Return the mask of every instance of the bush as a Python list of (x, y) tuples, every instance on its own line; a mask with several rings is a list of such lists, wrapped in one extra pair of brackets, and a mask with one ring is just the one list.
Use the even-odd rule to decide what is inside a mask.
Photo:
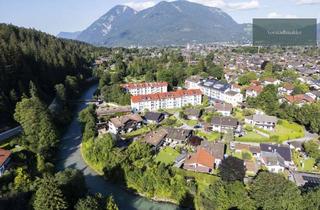
[(245, 151), (243, 152), (242, 153), (242, 159), (247, 160), (251, 160), (252, 158), (252, 156), (250, 152)]

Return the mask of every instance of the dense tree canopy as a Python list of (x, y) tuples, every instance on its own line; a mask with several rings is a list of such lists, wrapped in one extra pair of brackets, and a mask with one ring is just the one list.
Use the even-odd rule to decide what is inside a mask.
[(283, 210), (289, 209), (294, 210), (298, 210), (302, 208), (301, 205), (302, 199), (300, 191), (294, 183), (290, 181), (285, 179), (282, 175), (265, 172), (260, 172), (257, 176), (253, 182), (250, 187), (251, 189), (251, 197), (255, 200), (257, 208), (261, 208), (265, 210), (272, 210), (276, 209)]
[(31, 29), (26, 29), (20, 28), (10, 25), (0, 24), (0, 113), (0, 126), (4, 123), (12, 122), (12, 115), (16, 102), (20, 100), (22, 95), (29, 95), (29, 82), (32, 81), (39, 90), (40, 93), (47, 93), (40, 96), (45, 100), (50, 101), (55, 94), (54, 85), (56, 84), (63, 83), (67, 75), (71, 75), (75, 76), (82, 75), (85, 77), (90, 75), (89, 65), (91, 60), (90, 55), (92, 47), (88, 45), (74, 41), (57, 39), (53, 36)]
[(52, 119), (48, 110), (44, 104), (40, 100), (40, 99), (35, 96), (30, 98), (23, 98), (21, 102), (18, 102), (16, 108), (14, 116), (15, 120), (20, 123), (23, 129), (23, 133), (22, 144), (26, 146), (32, 151), (43, 156), (47, 156), (50, 149), (56, 146), (58, 139), (58, 135), (55, 128), (54, 124), (52, 123)]
[(220, 173), (220, 175), (223, 181), (240, 181), (242, 182), (245, 176), (245, 168), (243, 160), (237, 158), (232, 156), (230, 156), (228, 157), (222, 161), (219, 167)]

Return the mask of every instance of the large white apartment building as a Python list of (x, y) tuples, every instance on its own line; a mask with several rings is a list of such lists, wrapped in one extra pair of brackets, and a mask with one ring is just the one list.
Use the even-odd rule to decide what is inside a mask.
[(140, 95), (132, 96), (131, 99), (131, 108), (136, 111), (142, 111), (146, 109), (152, 111), (160, 109), (167, 109), (180, 108), (187, 105), (191, 104), (192, 105), (200, 105), (202, 102), (202, 94), (200, 90), (198, 89), (192, 89), (188, 90), (179, 90), (172, 92), (166, 92), (144, 95)]
[(232, 104), (234, 106), (238, 106), (243, 100), (243, 96), (240, 92), (240, 89), (232, 86), (232, 85), (217, 80), (211, 79), (203, 79), (198, 85), (200, 89), (204, 95), (208, 96), (209, 100), (214, 101), (220, 101)]
[(168, 84), (167, 82), (151, 82), (149, 83), (132, 83), (122, 84), (121, 87), (122, 87), (133, 96), (140, 95), (152, 94), (157, 93), (167, 92), (167, 88)]

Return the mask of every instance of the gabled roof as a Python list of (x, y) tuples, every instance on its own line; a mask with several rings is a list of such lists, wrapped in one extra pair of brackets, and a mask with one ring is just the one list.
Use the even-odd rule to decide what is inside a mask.
[(209, 168), (213, 168), (214, 166), (214, 160), (215, 160), (213, 156), (208, 152), (204, 149), (200, 147), (200, 148), (197, 149), (197, 152), (191, 155), (190, 155), (188, 159), (186, 159), (185, 164), (199, 164), (205, 166)]
[(252, 120), (255, 122), (266, 123), (266, 122), (277, 123), (278, 120), (277, 117), (266, 115), (258, 114), (254, 114), (254, 115), (246, 117), (247, 119)]
[(283, 145), (267, 144), (261, 143), (260, 146), (262, 152), (270, 152), (277, 153), (286, 161), (291, 161), (291, 151), (289, 146)]
[(116, 127), (120, 127), (124, 126), (127, 122), (131, 120), (137, 122), (141, 122), (144, 120), (139, 116), (141, 115), (135, 114), (128, 114), (130, 115), (119, 116), (121, 117), (111, 118), (110, 120), (112, 124)]
[(172, 139), (179, 140), (183, 141), (187, 139), (188, 135), (189, 137), (191, 133), (192, 134), (193, 131), (191, 130), (184, 129), (172, 128), (166, 128), (167, 134), (167, 138)]
[(10, 156), (12, 153), (11, 151), (5, 150), (0, 148), (0, 166), (2, 166)]
[(161, 117), (161, 116), (165, 114), (162, 113), (154, 112), (147, 112), (144, 117), (146, 120), (158, 121)]
[(221, 159), (221, 161), (224, 157), (225, 148), (225, 144), (220, 142), (215, 143), (213, 142), (206, 141), (202, 141), (200, 147), (204, 149), (210, 153), (216, 159)]
[(314, 102), (314, 99), (309, 96), (305, 94), (299, 94), (297, 95), (292, 96), (288, 95), (284, 96), (287, 101), (291, 103), (300, 103), (305, 101), (308, 102)]
[(214, 104), (214, 108), (218, 111), (226, 111), (231, 112), (233, 108), (232, 104), (226, 103), (217, 102), (215, 103)]
[(188, 108), (184, 111), (184, 114), (188, 116), (192, 116), (199, 117), (201, 113), (201, 110), (200, 109)]
[(212, 124), (215, 125), (227, 126), (232, 127), (236, 127), (238, 125), (238, 121), (234, 118), (230, 117), (213, 117), (212, 120)]
[(165, 129), (160, 129), (158, 130), (149, 132), (149, 133), (145, 135), (144, 140), (145, 142), (154, 146), (160, 145), (158, 144), (166, 137), (167, 133)]
[(247, 86), (246, 90), (249, 91), (260, 93), (262, 92), (263, 88), (263, 86), (259, 85), (252, 85), (248, 87)]

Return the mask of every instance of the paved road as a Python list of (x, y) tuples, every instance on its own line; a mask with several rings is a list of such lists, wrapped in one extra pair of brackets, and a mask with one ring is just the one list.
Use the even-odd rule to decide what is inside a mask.
[(19, 126), (18, 127), (8, 130), (4, 132), (0, 133), (0, 142), (12, 137), (18, 135), (22, 132), (22, 128), (23, 127)]
[(302, 142), (306, 141), (310, 141), (310, 140), (318, 138), (319, 136), (318, 134), (310, 133), (309, 131), (305, 130), (305, 136), (301, 138), (294, 139), (283, 142), (286, 143), (297, 141)]
[[(104, 195), (108, 195), (112, 194), (121, 209), (128, 210), (136, 209), (143, 210), (175, 210), (179, 208), (174, 205), (163, 203), (154, 202), (145, 198), (131, 194), (124, 190), (118, 186), (106, 181), (86, 165), (82, 158), (80, 150), (81, 138), (82, 140), (80, 125), (77, 119), (77, 116), (75, 116), (68, 128), (65, 134), (61, 140), (60, 148), (58, 154), (59, 159), (56, 165), (57, 170), (63, 170), (66, 168), (75, 168), (82, 171), (84, 173), (86, 182), (90, 192), (95, 193), (99, 192)], [(91, 99), (93, 94), (97, 87), (96, 84), (89, 89), (85, 92), (81, 100)], [(76, 110), (77, 113), (87, 106), (84, 102), (79, 104)]]

